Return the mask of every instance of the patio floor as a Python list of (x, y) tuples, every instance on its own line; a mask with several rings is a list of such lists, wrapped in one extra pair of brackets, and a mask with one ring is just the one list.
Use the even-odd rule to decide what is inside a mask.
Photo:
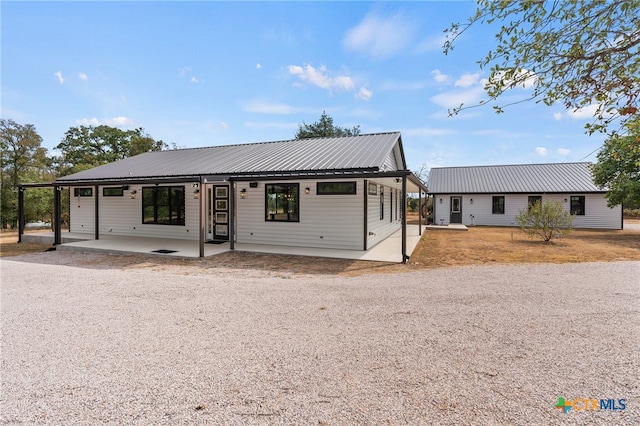
[[(63, 244), (56, 248), (61, 251), (70, 250), (79, 251), (142, 254), (150, 255), (195, 258), (199, 257), (199, 241), (187, 240), (135, 237), (105, 235), (101, 236), (99, 240), (94, 240), (92, 234), (69, 233), (62, 233)], [(402, 235), (400, 230), (367, 251), (296, 247), (273, 245), (235, 243), (235, 251), (309, 256), (402, 263), (401, 245)], [(421, 237), (418, 233), (418, 225), (407, 225), (407, 254), (411, 255)], [(26, 242), (40, 242), (53, 243), (53, 233), (37, 233), (23, 234), (22, 240)], [(205, 244), (205, 257), (214, 256), (231, 250), (228, 242), (221, 244)], [(169, 253), (155, 252), (158, 250), (171, 252)]]

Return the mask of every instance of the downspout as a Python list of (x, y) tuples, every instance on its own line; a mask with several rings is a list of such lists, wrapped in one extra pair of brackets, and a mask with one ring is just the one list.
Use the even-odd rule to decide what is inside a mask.
[(54, 245), (61, 245), (61, 192), (62, 188), (60, 186), (54, 185), (54, 218), (55, 216), (54, 223)]
[(99, 186), (95, 184), (95, 236), (95, 240), (99, 240)]
[(18, 243), (22, 243), (22, 235), (24, 231), (24, 192), (25, 188), (19, 185), (18, 188)]
[(406, 263), (409, 257), (407, 254), (407, 231), (406, 227), (407, 223), (406, 218), (406, 186), (407, 176), (403, 174), (402, 181), (402, 195), (403, 199), (402, 208), (402, 263)]
[(364, 196), (363, 198), (364, 202), (363, 211), (363, 250), (365, 251), (367, 250), (368, 232), (368, 180), (364, 179), (364, 188), (363, 192)]
[(199, 257), (203, 258), (205, 254), (205, 242), (206, 218), (206, 208), (207, 194), (203, 185), (203, 178), (204, 177), (200, 176), (199, 188), (198, 188), (200, 196), (199, 199)]

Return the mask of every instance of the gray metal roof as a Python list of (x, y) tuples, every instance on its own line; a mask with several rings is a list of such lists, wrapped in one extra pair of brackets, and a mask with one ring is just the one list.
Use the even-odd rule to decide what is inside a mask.
[[(70, 182), (181, 176), (262, 174), (327, 171), (332, 170), (380, 170), (396, 145), (401, 143), (401, 136), (399, 132), (391, 132), (347, 137), (318, 138), (209, 147), (145, 153), (57, 179), (59, 183)], [(402, 169), (406, 169), (405, 159), (401, 157)]]
[(429, 192), (433, 194), (493, 193), (499, 194), (506, 193), (569, 193), (603, 192), (606, 190), (598, 187), (592, 182), (591, 163), (586, 162), (570, 163), (534, 164), (463, 167), (431, 168), (428, 184)]

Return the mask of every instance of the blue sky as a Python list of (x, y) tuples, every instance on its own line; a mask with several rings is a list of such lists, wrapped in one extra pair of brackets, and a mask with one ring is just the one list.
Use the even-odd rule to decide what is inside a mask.
[[(495, 28), (477, 26), (459, 38), (455, 50), (447, 56), (442, 53), (443, 31), (453, 22), (462, 22), (475, 11), (475, 3), (465, 1), (373, 2), (1, 2), (1, 115), (23, 124), (34, 124), (51, 153), (71, 126), (105, 124), (126, 129), (141, 127), (154, 138), (180, 148), (293, 139), (299, 124), (316, 122), (324, 110), (342, 127), (360, 126), (362, 133), (401, 131), (408, 168), (501, 164), (595, 161), (594, 151), (603, 143), (603, 136), (585, 136), (584, 126), (591, 114), (567, 111), (560, 105), (550, 106), (528, 102), (507, 108), (505, 113), (497, 116), (490, 106), (469, 109), (454, 117), (448, 117), (447, 110), (464, 102), (471, 105), (481, 99), (488, 72), (476, 64), (491, 47)], [(515, 89), (504, 102), (526, 98), (529, 89)]]

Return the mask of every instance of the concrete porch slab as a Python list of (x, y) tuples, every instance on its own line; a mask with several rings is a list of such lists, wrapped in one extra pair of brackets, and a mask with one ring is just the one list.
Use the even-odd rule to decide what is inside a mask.
[[(98, 240), (93, 239), (93, 234), (62, 233), (63, 244), (57, 246), (57, 250), (64, 251), (75, 251), (138, 254), (187, 258), (199, 258), (199, 241), (187, 240), (135, 237), (104, 235)], [(239, 251), (334, 258), (401, 263), (402, 259), (401, 247), (402, 239), (400, 230), (367, 251), (295, 247), (273, 245), (235, 243), (235, 250)], [(411, 254), (417, 245), (421, 237), (418, 233), (419, 225), (407, 225), (407, 255)], [(228, 242), (220, 244), (205, 244), (205, 257), (214, 256), (231, 250)], [(22, 241), (31, 242), (35, 240), (49, 244), (53, 244), (53, 233), (23, 234)], [(172, 253), (156, 253), (155, 250), (168, 250)]]

